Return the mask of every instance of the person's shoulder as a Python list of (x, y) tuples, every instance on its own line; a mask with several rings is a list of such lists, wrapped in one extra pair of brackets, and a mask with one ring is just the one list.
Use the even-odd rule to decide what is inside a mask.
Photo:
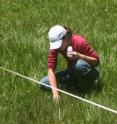
[(73, 34), (72, 37), (72, 41), (80, 43), (82, 43), (86, 41), (86, 38), (84, 36), (80, 35)]
[(56, 49), (49, 49), (49, 52), (56, 52)]
[(57, 54), (57, 50), (55, 49), (49, 49), (49, 56), (52, 55), (56, 55)]

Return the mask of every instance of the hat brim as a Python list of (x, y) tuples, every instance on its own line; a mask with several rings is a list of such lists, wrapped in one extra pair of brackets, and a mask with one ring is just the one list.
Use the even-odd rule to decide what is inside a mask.
[(62, 40), (59, 40), (55, 42), (50, 42), (50, 49), (57, 49), (61, 47), (62, 45)]

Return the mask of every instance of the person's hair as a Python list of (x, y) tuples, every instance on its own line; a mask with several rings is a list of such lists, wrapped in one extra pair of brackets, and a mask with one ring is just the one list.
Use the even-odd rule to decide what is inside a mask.
[(63, 40), (67, 38), (69, 40), (70, 40), (72, 36), (72, 32), (70, 28), (65, 26), (62, 27), (64, 27), (66, 31), (66, 35), (62, 38)]

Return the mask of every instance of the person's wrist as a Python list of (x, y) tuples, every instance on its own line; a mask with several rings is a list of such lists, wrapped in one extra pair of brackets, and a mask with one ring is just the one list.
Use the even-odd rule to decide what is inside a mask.
[(77, 51), (77, 55), (76, 59), (80, 59), (80, 56), (78, 52)]
[(53, 89), (52, 94), (53, 92), (53, 96), (57, 96), (59, 94), (57, 90), (55, 89)]
[(53, 91), (53, 95), (58, 95), (59, 94), (57, 90), (55, 88)]
[(84, 59), (84, 55), (79, 53), (79, 58), (83, 60)]

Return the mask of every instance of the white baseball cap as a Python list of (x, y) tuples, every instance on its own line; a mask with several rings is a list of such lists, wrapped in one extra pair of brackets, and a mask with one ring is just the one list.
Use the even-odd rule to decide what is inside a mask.
[(48, 36), (50, 44), (50, 49), (57, 49), (61, 47), (63, 39), (62, 41), (62, 38), (66, 35), (66, 31), (64, 27), (60, 25), (56, 25), (52, 27), (51, 27), (48, 33)]

